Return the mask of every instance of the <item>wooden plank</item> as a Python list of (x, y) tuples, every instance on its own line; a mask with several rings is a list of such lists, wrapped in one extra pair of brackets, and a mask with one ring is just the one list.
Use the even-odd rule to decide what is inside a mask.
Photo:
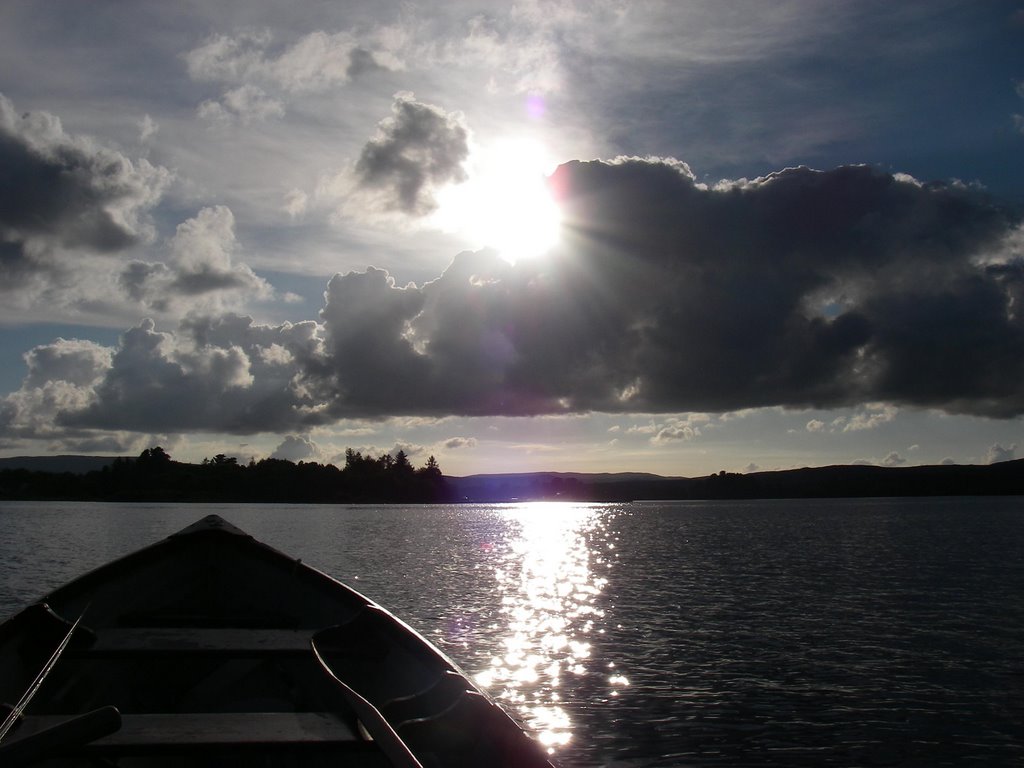
[(121, 725), (121, 715), (114, 706), (106, 706), (83, 714), (65, 718), (51, 727), (21, 735), (0, 745), (0, 763), (6, 768), (16, 768), (34, 765), (43, 760), (65, 750), (75, 748), (117, 731)]
[(130, 628), (107, 628), (97, 631), (97, 641), (87, 650), (78, 651), (78, 655), (95, 656), (126, 656), (131, 655), (186, 654), (260, 655), (269, 654), (311, 654), (311, 630), (214, 628), (194, 628), (134, 627)]
[[(99, 750), (130, 750), (159, 747), (185, 748), (253, 745), (342, 744), (362, 741), (354, 723), (347, 721), (337, 714), (328, 712), (260, 712), (254, 713), (126, 714), (121, 715), (121, 727), (117, 732), (91, 742), (90, 747)], [(66, 721), (68, 716), (26, 716), (17, 733), (20, 738)]]

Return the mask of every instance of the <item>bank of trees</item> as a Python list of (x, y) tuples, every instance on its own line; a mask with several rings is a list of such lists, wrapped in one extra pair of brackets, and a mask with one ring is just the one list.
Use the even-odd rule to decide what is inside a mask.
[(437, 462), (432, 455), (421, 468), (414, 467), (404, 451), (372, 457), (348, 449), (344, 467), (312, 462), (294, 462), (271, 458), (241, 464), (234, 458), (220, 454), (197, 464), (176, 462), (161, 446), (144, 450), (136, 459), (118, 459), (103, 469), (82, 475), (62, 474), (23, 470), (0, 471), (0, 499), (61, 499), (127, 501), (327, 503), (428, 503), (448, 500), (447, 485)]

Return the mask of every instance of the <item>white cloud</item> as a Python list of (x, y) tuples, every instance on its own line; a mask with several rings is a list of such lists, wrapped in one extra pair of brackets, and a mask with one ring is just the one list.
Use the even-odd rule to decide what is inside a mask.
[(987, 451), (985, 457), (985, 462), (989, 464), (1012, 460), (1014, 459), (1017, 447), (1017, 443), (1011, 443), (1008, 447), (1004, 447), (999, 443), (994, 443)]
[(906, 463), (906, 459), (897, 452), (893, 451), (886, 455), (886, 456), (882, 461), (883, 466), (892, 467), (900, 466)]
[(226, 124), (238, 121), (244, 124), (266, 120), (275, 117), (284, 117), (285, 109), (282, 102), (267, 95), (263, 89), (253, 85), (243, 85), (224, 93), (219, 100), (207, 100), (201, 103), (197, 109), (198, 117), (220, 124)]
[(174, 311), (183, 314), (188, 310), (222, 311), (247, 299), (257, 298), (266, 299), (273, 295), (272, 287), (244, 264), (233, 264), (233, 254), (237, 250), (234, 215), (225, 205), (203, 208), (196, 216), (179, 224), (168, 246), (169, 262), (132, 262), (124, 268), (120, 278), (121, 286), (133, 300), (140, 302), (147, 310), (164, 313)]
[(321, 452), (317, 444), (310, 439), (308, 435), (287, 435), (269, 457), (275, 459), (280, 459), (294, 462), (315, 460), (320, 461)]
[(692, 440), (700, 435), (700, 430), (688, 424), (672, 423), (661, 428), (651, 439), (652, 444), (661, 444), (679, 441), (687, 441)]
[(864, 410), (851, 417), (842, 427), (842, 431), (847, 432), (875, 429), (884, 424), (892, 422), (899, 413), (899, 409), (891, 405), (879, 403), (867, 404)]
[(448, 438), (443, 444), (446, 449), (453, 449), (475, 448), (478, 443), (477, 439), (472, 437), (465, 437), (460, 436)]
[(344, 30), (331, 33), (321, 30), (311, 32), (283, 47), (277, 47), (270, 32), (245, 32), (234, 35), (217, 34), (209, 38), (201, 45), (187, 52), (184, 57), (191, 77), (196, 80), (249, 84), (253, 81), (275, 86), (287, 92), (319, 92), (348, 83), (351, 79), (375, 68), (402, 69), (401, 47), (407, 43), (406, 36), (394, 28), (383, 26), (373, 31), (360, 41), (352, 31)]
[(139, 133), (139, 142), (146, 142), (158, 132), (159, 126), (153, 118), (147, 113), (138, 121)]
[(282, 208), (288, 214), (290, 218), (295, 219), (303, 215), (307, 211), (309, 200), (309, 195), (305, 192), (296, 188), (292, 188), (285, 194)]

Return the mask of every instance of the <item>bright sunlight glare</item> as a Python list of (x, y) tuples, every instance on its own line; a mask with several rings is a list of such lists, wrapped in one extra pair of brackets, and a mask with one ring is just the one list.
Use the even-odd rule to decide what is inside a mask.
[(560, 210), (551, 195), (545, 177), (554, 170), (555, 164), (540, 143), (530, 139), (517, 139), (498, 142), (476, 149), (466, 169), (469, 177), (466, 182), (446, 188), (437, 195), (439, 205), (434, 217), (436, 225), (446, 231), (458, 234), (470, 240), (473, 248), (492, 247), (511, 263), (541, 256), (557, 244), (561, 223)]

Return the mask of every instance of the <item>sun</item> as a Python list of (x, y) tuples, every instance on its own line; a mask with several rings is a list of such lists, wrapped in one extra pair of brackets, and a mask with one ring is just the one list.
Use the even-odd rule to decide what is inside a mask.
[(451, 186), (437, 193), (438, 208), (434, 215), (435, 224), (470, 241), (472, 248), (492, 247), (511, 263), (542, 257), (557, 244), (561, 228), (561, 213), (547, 185), (547, 176), (554, 170), (555, 164), (541, 143), (528, 139), (507, 139), (476, 148), (466, 168), (468, 178), (464, 183)]

